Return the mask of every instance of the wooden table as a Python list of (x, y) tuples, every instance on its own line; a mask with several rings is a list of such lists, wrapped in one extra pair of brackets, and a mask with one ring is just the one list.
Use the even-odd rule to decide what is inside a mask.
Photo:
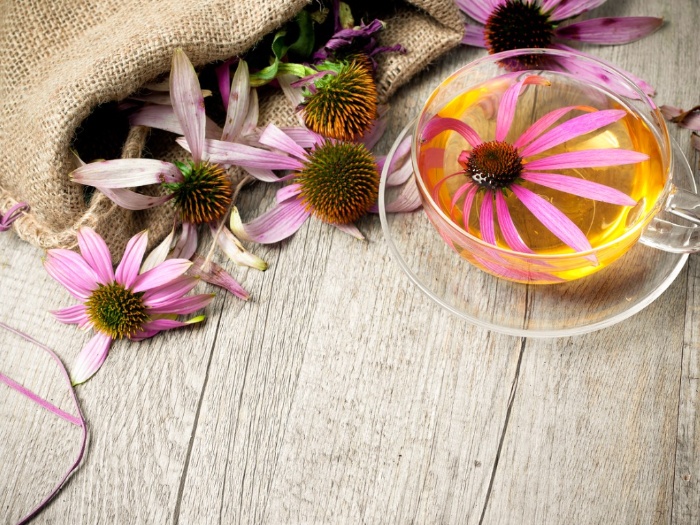
[[(700, 263), (695, 255), (670, 288), (647, 309), (614, 327), (583, 336), (547, 340), (505, 336), (474, 327), (440, 310), (413, 285), (392, 261), (376, 216), (359, 223), (369, 242), (360, 242), (317, 221), (309, 221), (289, 243), (253, 249), (271, 264), (266, 274), (229, 267), (254, 296), (248, 303), (218, 293), (202, 327), (167, 332), (141, 344), (116, 343), (100, 373), (77, 390), (89, 424), (90, 441), (85, 461), (37, 523), (277, 523), (700, 524), (700, 291)], [(75, 456), (80, 431), (0, 384), (0, 523), (13, 523), (48, 491)], [(617, 0), (595, 11), (595, 16), (663, 15), (669, 23), (653, 36), (626, 46), (596, 48), (594, 53), (642, 76), (658, 89), (657, 102), (686, 107), (700, 103), (700, 4), (695, 0)], [(70, 365), (89, 335), (55, 321), (46, 311), (73, 304), (69, 296), (41, 267), (42, 252), (8, 234), (0, 235), (0, 319), (51, 346)], [(69, 400), (55, 367), (40, 350), (0, 330), (0, 370), (70, 411)], [(441, 78), (484, 52), (462, 47), (429, 68), (396, 96), (383, 152)], [(261, 186), (245, 193), (243, 206), (268, 206), (272, 194)], [(671, 130), (689, 153), (689, 133)]]

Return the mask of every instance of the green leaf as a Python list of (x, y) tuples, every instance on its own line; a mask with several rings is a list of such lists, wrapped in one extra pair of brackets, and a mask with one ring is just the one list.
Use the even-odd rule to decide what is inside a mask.
[(299, 32), (299, 36), (296, 41), (291, 44), (288, 51), (292, 53), (301, 59), (305, 59), (309, 57), (314, 50), (315, 37), (313, 25), (314, 23), (310, 14), (305, 10), (300, 11), (295, 20), (298, 26)]

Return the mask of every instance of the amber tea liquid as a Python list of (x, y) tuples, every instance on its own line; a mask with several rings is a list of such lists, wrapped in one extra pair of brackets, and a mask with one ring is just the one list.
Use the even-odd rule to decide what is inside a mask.
[[(535, 156), (527, 157), (526, 161), (572, 151), (613, 148), (633, 150), (647, 154), (650, 159), (636, 164), (607, 167), (545, 170), (549, 172), (587, 179), (620, 190), (638, 202), (636, 206), (621, 206), (588, 199), (521, 180), (517, 183), (545, 198), (566, 215), (584, 232), (593, 248), (613, 243), (595, 257), (595, 263), (559, 266), (556, 257), (535, 270), (545, 270), (553, 275), (551, 282), (575, 279), (599, 270), (616, 259), (631, 247), (641, 234), (643, 228), (641, 223), (655, 206), (665, 186), (668, 174), (657, 138), (645, 122), (615, 95), (579, 82), (565, 74), (546, 72), (551, 85), (529, 85), (522, 90), (516, 108), (515, 117), (506, 141), (512, 143), (534, 122), (550, 111), (566, 106), (588, 106), (597, 110), (621, 109), (627, 112), (626, 116), (613, 124), (571, 140)], [(472, 127), (485, 142), (494, 140), (498, 105), (502, 94), (512, 82), (497, 78), (457, 95), (436, 116), (459, 119)], [(472, 149), (457, 132), (446, 131), (427, 142), (418, 144), (417, 157), (420, 176), (431, 196), (437, 183), (447, 176), (464, 170), (457, 160), (461, 151)], [(509, 190), (505, 195), (514, 224), (524, 242), (538, 255), (553, 256), (574, 252), (546, 229)], [(465, 229), (461, 197), (452, 208), (451, 203), (455, 191), (469, 180), (468, 175), (453, 177), (442, 185), (437, 194), (437, 205), (456, 227)], [(468, 221), (468, 233), (480, 239), (479, 212), (484, 192), (478, 191)], [(485, 265), (480, 257), (474, 258), (467, 248), (454, 245), (455, 249), (471, 262), (494, 274), (493, 266)], [(509, 250), (496, 221), (495, 228), (498, 247)], [(568, 113), (550, 129), (585, 112), (581, 110), (575, 110)], [(522, 271), (532, 271), (533, 265), (528, 261)]]

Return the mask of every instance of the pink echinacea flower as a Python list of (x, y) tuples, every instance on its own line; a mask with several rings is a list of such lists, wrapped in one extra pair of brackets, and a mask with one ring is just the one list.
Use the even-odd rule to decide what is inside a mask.
[(104, 240), (90, 228), (82, 228), (78, 233), (80, 254), (64, 249), (48, 250), (44, 263), (46, 271), (69, 291), (81, 303), (52, 312), (59, 322), (75, 324), (84, 329), (92, 328), (96, 333), (78, 355), (71, 374), (73, 384), (83, 383), (98, 371), (106, 358), (114, 339), (128, 338), (136, 342), (153, 336), (161, 331), (201, 322), (205, 318), (202, 314), (186, 321), (178, 321), (176, 316), (190, 314), (205, 307), (214, 298), (212, 294), (185, 296), (198, 282), (197, 278), (183, 275), (193, 263), (184, 259), (168, 259), (146, 271), (140, 270), (147, 243), (147, 232), (138, 233), (127, 244), (123, 258), (115, 270), (112, 265), (110, 252)]
[[(561, 22), (565, 21), (602, 5), (607, 0), (456, 0), (458, 7), (473, 19), (481, 23), (484, 27), (466, 23), (462, 44), (485, 48), (492, 53), (524, 48), (555, 48), (585, 54), (566, 45), (561, 41), (576, 41), (595, 44), (626, 44), (642, 38), (658, 29), (663, 23), (663, 19), (654, 17), (612, 17), (591, 19), (560, 26)], [(505, 64), (509, 69), (516, 69), (520, 66), (543, 67), (550, 69), (561, 69), (577, 75), (597, 81), (610, 82), (604, 72), (591, 65), (559, 57), (544, 64), (538, 55), (520, 57)], [(655, 90), (644, 81), (630, 74), (626, 73), (637, 82), (645, 93), (652, 96)], [(612, 90), (619, 90), (620, 86), (611, 82)]]
[[(497, 224), (509, 249), (523, 253), (534, 253), (516, 229), (506, 197), (508, 191), (551, 233), (576, 252), (591, 251), (592, 246), (584, 233), (568, 216), (547, 200), (527, 187), (532, 184), (549, 188), (587, 199), (624, 206), (634, 206), (636, 201), (621, 191), (596, 182), (550, 171), (556, 170), (594, 168), (632, 164), (647, 160), (649, 156), (639, 152), (622, 149), (587, 149), (546, 155), (548, 151), (573, 139), (601, 129), (622, 119), (626, 115), (623, 110), (597, 110), (583, 106), (568, 106), (553, 110), (536, 121), (512, 142), (505, 141), (513, 121), (520, 92), (526, 84), (549, 84), (543, 77), (529, 76), (512, 84), (503, 94), (496, 118), (495, 138), (487, 141), (468, 125), (458, 119), (437, 117), (428, 122), (423, 131), (421, 139), (426, 142), (446, 131), (457, 132), (471, 146), (459, 154), (458, 160), (463, 169), (440, 180), (433, 189), (432, 196), (435, 201), (442, 185), (450, 179), (464, 180), (454, 192), (451, 204), (453, 212), (461, 198), (462, 226), (469, 232), (469, 218), (477, 193), (483, 194), (479, 215), (479, 228), (482, 241), (497, 246), (495, 226)], [(550, 129), (556, 122), (573, 111), (585, 112)], [(438, 150), (438, 158), (445, 151)]]

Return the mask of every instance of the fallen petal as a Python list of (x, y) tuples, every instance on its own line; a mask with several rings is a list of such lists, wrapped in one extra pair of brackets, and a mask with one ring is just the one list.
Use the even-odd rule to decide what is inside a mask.
[(207, 271), (203, 271), (204, 258), (196, 254), (193, 260), (194, 264), (190, 271), (191, 274), (210, 284), (217, 286), (226, 290), (242, 300), (249, 300), (249, 293), (223, 268), (214, 262), (209, 262)]
[(74, 386), (83, 383), (89, 379), (97, 372), (104, 362), (108, 354), (112, 341), (111, 337), (98, 331), (82, 350), (75, 361), (71, 375), (71, 381)]
[(217, 233), (218, 228), (212, 226), (211, 229), (212, 234), (215, 238), (215, 240), (230, 259), (234, 262), (239, 265), (250, 267), (262, 271), (267, 270), (268, 265), (265, 261), (248, 251), (229, 229), (223, 228)]

